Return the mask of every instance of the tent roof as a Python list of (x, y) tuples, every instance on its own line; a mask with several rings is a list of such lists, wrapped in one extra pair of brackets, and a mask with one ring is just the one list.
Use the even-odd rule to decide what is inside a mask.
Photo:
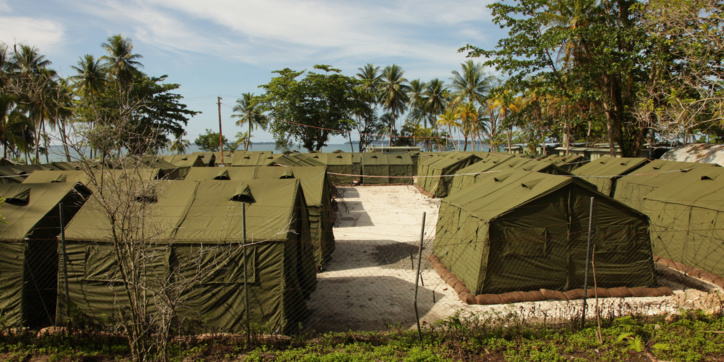
[(253, 202), (246, 205), (246, 233), (248, 242), (287, 240), (288, 231), (292, 229), (294, 207), (299, 195), (299, 181), (292, 179), (276, 180), (226, 181), (200, 181), (192, 204), (179, 224), (174, 236), (176, 241), (187, 242), (216, 242), (241, 241), (243, 237), (243, 228), (241, 204), (237, 197), (246, 193), (253, 198)]
[(0, 206), (0, 213), (5, 219), (5, 223), (0, 223), (0, 240), (17, 241), (23, 239), (33, 228), (47, 214), (64, 198), (75, 189), (76, 183), (41, 183), (39, 184), (0, 184), (0, 196), (6, 199), (5, 203)]
[(60, 171), (38, 171), (34, 172), (27, 177), (23, 183), (55, 183), (59, 182), (76, 183), (80, 183), (87, 186), (89, 184), (90, 176), (85, 171), (75, 170), (64, 170)]
[(603, 156), (595, 160), (572, 171), (573, 175), (578, 175), (582, 177), (589, 176), (611, 176), (611, 178), (627, 174), (646, 164), (648, 159), (644, 158), (623, 158), (607, 156)]
[(325, 166), (325, 164), (317, 159), (312, 159), (305, 155), (301, 154), (285, 154), (274, 160), (275, 164), (287, 166)]
[(623, 182), (638, 184), (657, 185), (663, 185), (669, 183), (678, 178), (678, 175), (689, 172), (700, 167), (704, 173), (708, 168), (719, 167), (717, 164), (713, 164), (690, 162), (667, 161), (658, 159), (654, 160), (618, 180), (619, 184)]
[(269, 166), (273, 165), (276, 159), (282, 156), (281, 154), (277, 154), (257, 152), (248, 152), (238, 151), (234, 153), (233, 158), (229, 161), (231, 165), (236, 167), (243, 166)]
[(204, 162), (201, 155), (195, 154), (183, 154), (181, 155), (175, 155), (161, 156), (161, 159), (177, 167), (187, 167), (200, 166), (204, 164)]
[(443, 169), (449, 167), (458, 163), (465, 160), (472, 158), (483, 159), (475, 154), (466, 152), (452, 152), (447, 155), (438, 159), (433, 162), (428, 164), (429, 170), (436, 169)]
[[(233, 158), (234, 152), (228, 151), (224, 151), (223, 154), (223, 162), (226, 164), (230, 164)], [(222, 153), (220, 152), (211, 152), (214, 157), (214, 164), (220, 164), (221, 162), (221, 157)], [(204, 158), (204, 163), (210, 162), (208, 159)]]
[[(574, 183), (580, 184), (579, 180), (571, 177), (552, 175), (541, 173), (518, 170), (507, 170), (491, 175), (458, 193), (446, 198), (442, 201), (464, 209), (481, 220), (490, 220), (500, 217), (525, 204)], [(580, 185), (592, 191), (589, 186)]]
[(410, 155), (405, 153), (390, 153), (386, 154), (382, 153), (363, 153), (362, 156), (362, 163), (366, 165), (412, 165), (413, 163), (412, 159)]
[(687, 205), (693, 205), (714, 210), (724, 210), (724, 168), (718, 167), (698, 167), (688, 172), (677, 174), (674, 180), (670, 178), (668, 182), (646, 196), (645, 199), (667, 203)]
[[(223, 243), (242, 240), (242, 230), (241, 203), (253, 200), (247, 207), (247, 236), (249, 241), (276, 240), (287, 240), (287, 231), (291, 228), (293, 209), (299, 190), (299, 180), (208, 181), (161, 181), (149, 186), (146, 192), (154, 195), (153, 201), (137, 198), (131, 202), (146, 203), (143, 209), (144, 232), (157, 240), (168, 242), (176, 241), (191, 242)], [(101, 210), (96, 193), (83, 207), (73, 219), (66, 229), (66, 238), (70, 240), (93, 241), (110, 241), (110, 227), (106, 215)]]
[(198, 167), (190, 168), (185, 180), (194, 180), (199, 181), (204, 180), (223, 179), (235, 181), (244, 180), (255, 180), (259, 179), (268, 180), (291, 178), (299, 179), (302, 187), (307, 205), (319, 205), (322, 203), (323, 191), (327, 181), (326, 176), (326, 168), (323, 166), (296, 166), (292, 167), (234, 167), (218, 168)]

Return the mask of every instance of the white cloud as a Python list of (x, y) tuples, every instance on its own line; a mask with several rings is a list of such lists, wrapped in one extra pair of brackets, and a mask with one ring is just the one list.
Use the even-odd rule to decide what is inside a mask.
[[(354, 1), (238, 0), (153, 0), (137, 1), (108, 1), (78, 4), (92, 14), (123, 26), (130, 26), (135, 32), (132, 36), (135, 40), (149, 43), (168, 51), (203, 53), (273, 68), (277, 65), (311, 61), (324, 62), (343, 61), (350, 58), (374, 59), (382, 57), (434, 62), (442, 62), (458, 58), (457, 47), (476, 40), (469, 37), (480, 23), (489, 21), (489, 12), (478, 0), (461, 0), (442, 2), (433, 0), (381, 1), (360, 2)], [(451, 39), (459, 39), (452, 47)]]
[(0, 23), (4, 25), (0, 29), (0, 40), (10, 46), (16, 43), (21, 43), (35, 46), (41, 54), (51, 54), (63, 48), (65, 38), (63, 25), (59, 22), (47, 19), (43, 19), (27, 17), (9, 17), (5, 16), (0, 18)]
[(0, 0), (0, 13), (6, 12), (10, 12), (11, 10), (11, 9), (7, 1), (8, 0)]

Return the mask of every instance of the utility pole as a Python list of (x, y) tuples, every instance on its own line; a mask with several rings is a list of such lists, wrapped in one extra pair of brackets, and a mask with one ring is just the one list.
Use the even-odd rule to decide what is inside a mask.
[(219, 123), (219, 130), (220, 150), (221, 158), (220, 162), (223, 166), (224, 162), (223, 140), (222, 129), (221, 108), (221, 97), (217, 96), (218, 109)]

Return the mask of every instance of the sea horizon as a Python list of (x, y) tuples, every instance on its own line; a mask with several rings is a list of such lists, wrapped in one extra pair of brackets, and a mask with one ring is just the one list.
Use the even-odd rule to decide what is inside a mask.
[[(301, 146), (297, 145), (288, 149), (283, 149), (277, 148), (275, 142), (256, 142), (251, 145), (249, 151), (271, 151), (274, 153), (282, 153), (288, 151), (306, 153), (308, 151)], [(358, 142), (347, 143), (340, 143), (330, 144), (322, 147), (321, 152), (328, 153), (339, 151), (354, 153), (359, 153)], [(49, 152), (47, 162), (68, 162), (62, 145), (49, 145)], [(183, 154), (191, 154), (195, 152), (209, 152), (202, 150), (197, 144), (192, 144), (188, 146)], [(76, 161), (81, 159), (80, 155), (75, 150), (71, 150), (71, 160)], [(176, 154), (167, 149), (165, 149), (158, 153), (159, 156), (173, 155)], [(371, 146), (381, 147), (388, 146), (387, 142), (372, 143)], [(482, 150), (479, 144), (476, 144), (476, 151), (488, 151), (487, 145), (483, 145)], [(46, 162), (45, 154), (41, 153), (40, 158), (41, 163)], [(468, 143), (468, 150), (472, 152), (472, 146)], [(242, 147), (236, 151), (244, 151)]]

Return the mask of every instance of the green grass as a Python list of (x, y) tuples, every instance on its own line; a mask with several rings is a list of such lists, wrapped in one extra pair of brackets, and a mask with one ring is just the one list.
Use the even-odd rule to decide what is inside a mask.
[[(223, 361), (228, 360), (259, 361), (446, 361), (507, 360), (511, 361), (616, 360), (648, 360), (703, 361), (724, 359), (724, 315), (708, 315), (698, 312), (684, 312), (675, 318), (631, 316), (603, 321), (600, 344), (596, 336), (597, 328), (591, 321), (583, 329), (576, 323), (554, 325), (511, 323), (499, 323), (495, 326), (488, 320), (466, 320), (456, 317), (434, 324), (425, 329), (421, 343), (415, 331), (327, 333), (319, 336), (296, 336), (292, 338), (267, 338), (256, 335), (248, 345), (245, 338), (176, 342), (169, 350), (173, 360)], [(22, 361), (37, 358), (53, 361), (88, 360), (127, 360), (130, 355), (124, 340), (105, 336), (57, 334), (43, 337), (36, 337), (30, 333), (0, 336), (0, 360)]]

